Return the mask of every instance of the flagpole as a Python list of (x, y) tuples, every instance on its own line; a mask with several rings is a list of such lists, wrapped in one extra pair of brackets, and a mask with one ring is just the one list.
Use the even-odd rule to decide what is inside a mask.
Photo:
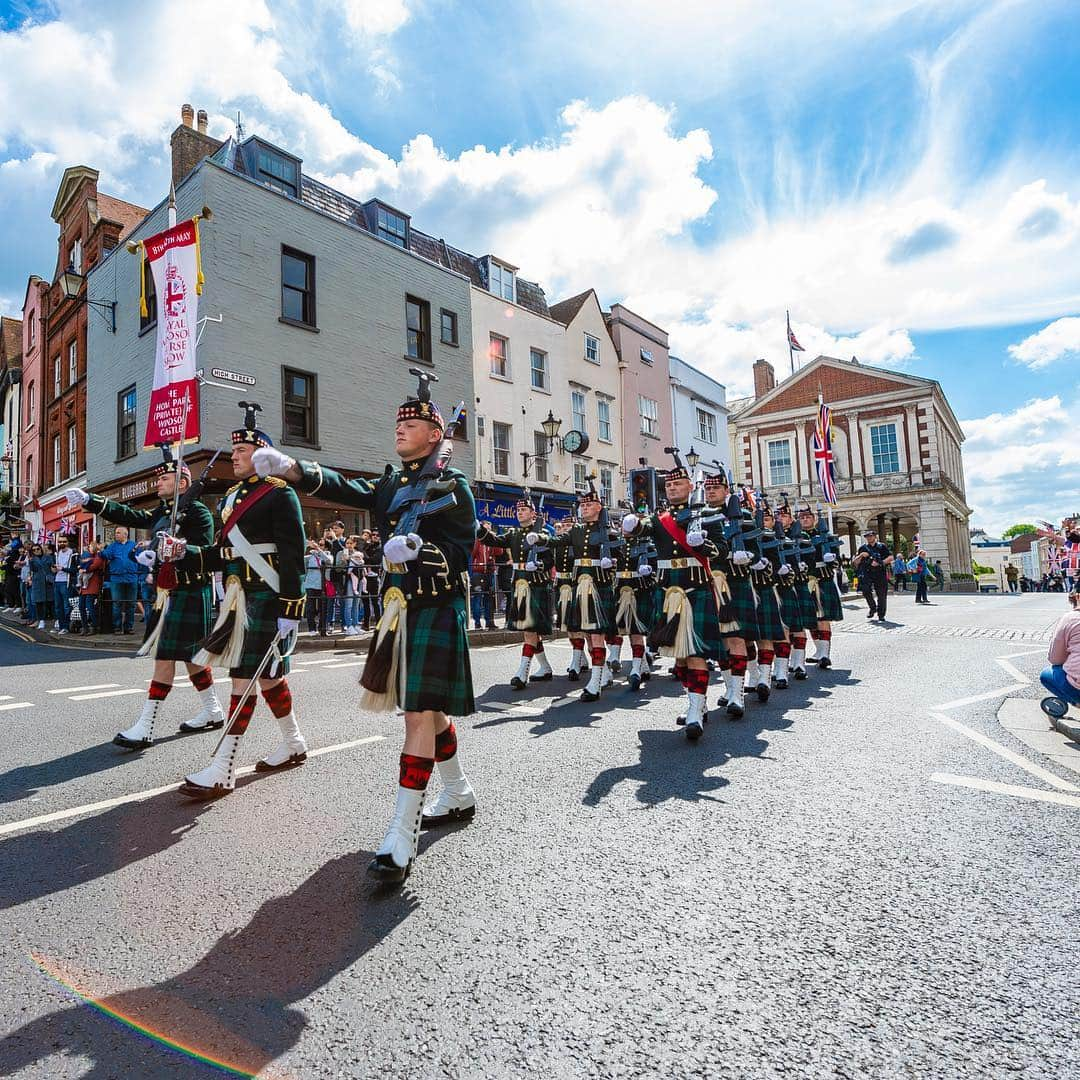
[(791, 341), (790, 314), (789, 310), (786, 311), (787, 331), (787, 341), (789, 348), (789, 358), (791, 373), (793, 375), (795, 371), (794, 367), (793, 352)]

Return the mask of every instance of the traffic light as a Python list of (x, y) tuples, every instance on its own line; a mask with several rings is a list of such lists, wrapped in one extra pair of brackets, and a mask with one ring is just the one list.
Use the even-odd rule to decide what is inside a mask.
[(636, 512), (644, 505), (651, 511), (656, 511), (658, 502), (658, 485), (656, 468), (647, 467), (630, 470), (630, 494), (632, 506)]

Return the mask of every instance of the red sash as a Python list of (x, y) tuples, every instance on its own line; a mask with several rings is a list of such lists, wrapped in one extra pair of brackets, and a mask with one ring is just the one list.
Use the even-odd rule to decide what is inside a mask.
[(699, 551), (688, 544), (685, 531), (678, 525), (668, 510), (658, 515), (658, 520), (661, 526), (674, 541), (684, 552), (692, 557), (700, 564), (707, 574), (711, 574), (711, 568), (707, 557)]
[(219, 544), (224, 544), (227, 534), (236, 526), (247, 511), (269, 493), (275, 490), (275, 485), (265, 481), (262, 486), (254, 488), (244, 496), (243, 500), (237, 505), (235, 504), (227, 522), (223, 525), (215, 541)]

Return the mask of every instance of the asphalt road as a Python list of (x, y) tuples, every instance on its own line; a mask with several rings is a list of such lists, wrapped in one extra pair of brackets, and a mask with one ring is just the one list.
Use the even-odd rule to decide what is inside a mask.
[[(835, 667), (749, 708), (743, 722), (714, 719), (695, 746), (673, 724), (681, 700), (672, 681), (659, 677), (637, 698), (620, 685), (593, 706), (578, 702), (565, 679), (515, 695), (505, 685), (517, 662), (513, 648), (478, 649), (473, 658), (480, 711), (459, 724), (462, 756), (481, 800), (476, 821), (456, 831), (425, 835), (416, 867), (403, 892), (378, 891), (362, 873), (393, 806), (400, 720), (357, 712), (359, 656), (306, 654), (291, 684), (309, 745), (326, 750), (289, 774), (245, 777), (231, 796), (211, 805), (187, 803), (168, 786), (206, 761), (214, 736), (175, 736), (141, 755), (119, 752), (108, 740), (137, 713), (149, 676), (149, 662), (23, 642), (0, 631), (0, 900), (7, 930), (0, 945), (0, 1076), (164, 1078), (223, 1075), (176, 1045), (260, 1077), (1064, 1077), (1080, 1075), (1076, 871), (1080, 776), (1015, 739), (994, 718), (1003, 696), (1042, 697), (1035, 683), (1063, 596), (934, 597), (935, 607), (916, 608), (910, 593), (893, 601), (890, 626), (868, 625), (856, 603), (834, 639)], [(276, 742), (276, 726), (261, 703), (242, 751), (251, 764)], [(179, 687), (166, 703), (170, 726), (197, 711), (194, 691)], [(569, 649), (556, 644), (551, 657), (564, 670)]]

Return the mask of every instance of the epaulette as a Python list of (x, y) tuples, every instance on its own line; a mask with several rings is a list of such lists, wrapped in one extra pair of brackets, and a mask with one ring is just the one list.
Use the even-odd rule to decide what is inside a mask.
[(263, 479), (273, 486), (279, 488), (284, 488), (288, 486), (287, 482), (282, 478), (274, 476), (268, 476)]
[(226, 492), (226, 496), (239, 489), (242, 485), (242, 481), (240, 481), (228, 488)]

